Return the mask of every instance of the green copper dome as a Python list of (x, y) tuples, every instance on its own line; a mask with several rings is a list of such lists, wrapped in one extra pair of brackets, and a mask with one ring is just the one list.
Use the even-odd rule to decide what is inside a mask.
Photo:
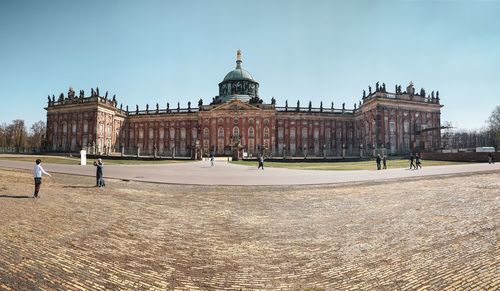
[(219, 91), (218, 100), (223, 102), (227, 102), (231, 100), (240, 100), (246, 102), (258, 99), (258, 91), (259, 83), (255, 81), (251, 74), (240, 66), (242, 62), (241, 57), (241, 52), (239, 49), (237, 52), (236, 68), (228, 73), (223, 80), (219, 85)]
[(241, 68), (237, 68), (231, 71), (224, 77), (223, 82), (226, 81), (233, 81), (246, 80), (255, 81), (249, 72)]

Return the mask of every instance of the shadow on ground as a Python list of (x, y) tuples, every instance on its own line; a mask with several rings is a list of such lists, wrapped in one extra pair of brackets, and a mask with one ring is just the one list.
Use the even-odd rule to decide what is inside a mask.
[(0, 194), (0, 198), (6, 198), (21, 199), (32, 198), (32, 196), (24, 195), (16, 195), (4, 194)]
[(77, 189), (92, 188), (96, 188), (96, 186), (91, 186), (75, 185), (68, 185), (61, 187), (64, 188), (70, 188)]

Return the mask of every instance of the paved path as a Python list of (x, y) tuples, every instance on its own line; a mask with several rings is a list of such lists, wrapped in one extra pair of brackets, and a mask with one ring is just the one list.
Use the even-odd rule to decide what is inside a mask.
[[(210, 163), (205, 161), (155, 165), (105, 165), (105, 178), (176, 184), (211, 185), (293, 185), (326, 184), (363, 181), (372, 181), (403, 178), (490, 171), (495, 170), (500, 170), (500, 162), (492, 165), (486, 163), (425, 167), (419, 170), (397, 169), (392, 169), (377, 171), (359, 170), (353, 171), (300, 170), (277, 168), (267, 168), (263, 170), (259, 170), (255, 167), (244, 166), (218, 161), (214, 167), (210, 167)], [(95, 168), (91, 165), (84, 166), (74, 165), (53, 164), (45, 163), (44, 167), (47, 172), (72, 174), (90, 176), (95, 176)], [(34, 164), (31, 162), (0, 160), (0, 167), (26, 169), (32, 169)]]

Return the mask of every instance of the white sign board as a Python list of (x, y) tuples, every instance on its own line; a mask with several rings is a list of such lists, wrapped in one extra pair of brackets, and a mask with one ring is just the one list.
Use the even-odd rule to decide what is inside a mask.
[(80, 165), (84, 166), (85, 164), (86, 166), (86, 150), (81, 150), (80, 152), (81, 160)]

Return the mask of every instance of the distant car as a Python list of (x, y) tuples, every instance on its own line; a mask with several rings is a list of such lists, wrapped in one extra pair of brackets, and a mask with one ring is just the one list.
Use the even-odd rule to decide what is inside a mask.
[(493, 147), (477, 147), (476, 150), (476, 152), (495, 152), (495, 148)]

